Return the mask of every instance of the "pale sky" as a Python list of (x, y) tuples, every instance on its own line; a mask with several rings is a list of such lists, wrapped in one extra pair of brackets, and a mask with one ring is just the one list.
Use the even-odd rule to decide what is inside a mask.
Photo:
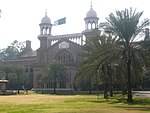
[(150, 18), (150, 0), (4, 0), (0, 0), (0, 8), (2, 12), (0, 20), (0, 49), (4, 48), (10, 45), (10, 43), (14, 41), (14, 40), (18, 40), (20, 42), (27, 41), (25, 40), (30, 40), (32, 45), (32, 48), (35, 50), (39, 48), (39, 42), (38, 38), (37, 38), (40, 33), (40, 29), (39, 25), (41, 21), (41, 20), (45, 15), (45, 9), (47, 9), (47, 14), (53, 25), (53, 22), (61, 18), (66, 17), (66, 24), (65, 24), (58, 26), (53, 26), (52, 29), (52, 35), (68, 34), (75, 33), (80, 33), (85, 29), (84, 20), (85, 17), (90, 8), (91, 1), (93, 5), (93, 9), (96, 11), (99, 18), (99, 23), (104, 22), (106, 17), (112, 12), (114, 13), (116, 9), (117, 10), (121, 10), (127, 8), (134, 7), (132, 8), (137, 8), (137, 11), (144, 11), (143, 18)]

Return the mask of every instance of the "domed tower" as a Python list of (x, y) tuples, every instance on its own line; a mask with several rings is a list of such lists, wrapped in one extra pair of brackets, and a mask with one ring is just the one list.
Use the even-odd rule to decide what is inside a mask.
[(100, 31), (98, 29), (98, 22), (99, 18), (97, 17), (97, 13), (93, 10), (92, 6), (92, 2), (91, 5), (90, 9), (87, 13), (85, 19), (84, 17), (85, 25), (85, 30), (82, 32), (85, 37), (86, 37), (86, 41), (87, 39), (88, 38), (93, 37), (99, 33)]
[(89, 11), (87, 13), (85, 19), (84, 17), (85, 23), (85, 29), (91, 30), (92, 29), (98, 28), (98, 22), (99, 18), (97, 17), (97, 13), (94, 11), (92, 7), (92, 3), (91, 2), (91, 7)]
[(40, 35), (51, 35), (51, 28), (52, 26), (50, 18), (47, 16), (47, 10), (45, 13), (45, 17), (43, 17), (40, 24), (39, 23), (40, 29)]
[(50, 18), (47, 16), (47, 10), (45, 13), (45, 18), (44, 16), (41, 20), (41, 23), (39, 24), (40, 28), (40, 36), (39, 34), (38, 38), (40, 41), (40, 48), (46, 49), (48, 46), (48, 39), (47, 41), (48, 38), (51, 34), (51, 30), (52, 26)]
[(40, 41), (40, 47), (37, 52), (38, 58), (41, 63), (46, 63), (47, 61), (47, 51), (46, 51), (49, 46), (48, 37), (51, 36), (51, 30), (52, 26), (50, 18), (47, 16), (47, 10), (45, 13), (45, 18), (44, 16), (41, 20), (41, 23), (39, 24), (40, 28), (40, 36), (39, 34), (38, 38)]

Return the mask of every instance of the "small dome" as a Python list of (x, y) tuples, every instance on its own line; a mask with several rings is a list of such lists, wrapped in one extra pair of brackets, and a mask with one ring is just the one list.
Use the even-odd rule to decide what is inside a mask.
[(41, 23), (51, 23), (51, 20), (50, 19), (46, 14), (45, 17), (42, 18)]
[(86, 17), (97, 17), (97, 13), (92, 9), (92, 6), (91, 9), (87, 12)]

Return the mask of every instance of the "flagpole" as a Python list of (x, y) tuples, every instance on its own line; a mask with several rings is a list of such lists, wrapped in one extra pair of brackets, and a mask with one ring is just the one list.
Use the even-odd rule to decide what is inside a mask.
[(64, 34), (67, 34), (67, 19), (66, 22), (65, 27), (66, 25), (65, 30), (66, 33)]

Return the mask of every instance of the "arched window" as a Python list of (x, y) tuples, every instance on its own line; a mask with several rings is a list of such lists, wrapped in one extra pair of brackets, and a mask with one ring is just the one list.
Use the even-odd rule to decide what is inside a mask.
[(90, 21), (88, 24), (88, 29), (91, 30), (92, 28)]
[(64, 51), (59, 52), (56, 56), (56, 58), (59, 62), (66, 63), (71, 63), (75, 62), (75, 58), (73, 54), (70, 52), (66, 50)]
[(96, 25), (93, 21), (92, 25), (92, 29), (95, 29), (96, 27)]

